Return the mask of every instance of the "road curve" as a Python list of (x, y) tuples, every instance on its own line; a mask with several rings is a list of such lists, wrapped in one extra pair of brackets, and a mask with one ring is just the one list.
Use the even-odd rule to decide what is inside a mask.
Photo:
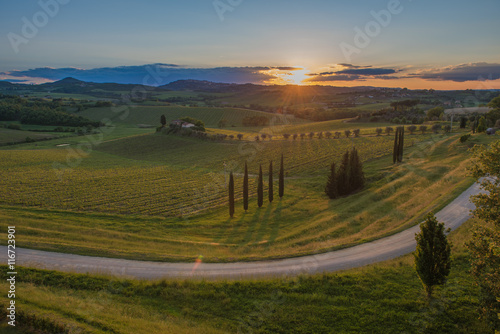
[[(109, 274), (114, 276), (150, 280), (173, 277), (182, 278), (215, 278), (238, 279), (267, 276), (290, 276), (302, 273), (309, 273), (330, 272), (358, 267), (373, 263), (391, 259), (407, 254), (415, 250), (416, 244), (414, 236), (420, 230), (418, 225), (393, 235), (357, 246), (340, 250), (314, 255), (278, 260), (250, 262), (220, 263), (166, 263), (95, 257), (18, 248), (16, 250), (16, 265), (69, 272)], [(475, 183), (452, 202), (436, 214), (438, 220), (445, 223), (447, 228), (455, 229), (470, 218), (470, 210), (474, 209), (474, 204), (470, 202), (470, 196), (480, 193), (480, 185)], [(7, 263), (7, 246), (0, 246), (0, 251), (4, 259), (3, 263)]]

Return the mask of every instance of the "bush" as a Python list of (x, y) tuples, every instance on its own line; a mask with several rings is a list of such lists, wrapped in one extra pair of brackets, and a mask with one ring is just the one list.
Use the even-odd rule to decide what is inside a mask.
[(432, 129), (433, 133), (437, 134), (441, 129), (443, 127), (439, 124), (434, 124), (432, 127)]
[(467, 141), (471, 136), (471, 134), (467, 134), (460, 137), (460, 142), (463, 143)]
[(442, 107), (436, 107), (431, 109), (427, 111), (427, 116), (429, 119), (433, 119), (434, 117), (439, 118), (444, 111), (444, 108)]
[(408, 129), (411, 135), (415, 134), (414, 133), (417, 129), (418, 128), (414, 125), (412, 125), (408, 127)]

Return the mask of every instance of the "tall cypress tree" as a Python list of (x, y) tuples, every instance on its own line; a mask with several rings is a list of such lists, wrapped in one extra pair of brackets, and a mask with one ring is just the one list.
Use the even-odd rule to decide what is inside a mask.
[(279, 174), (279, 197), (282, 198), (284, 194), (284, 168), (283, 157), (283, 153), (281, 156), (281, 162)]
[(231, 171), (229, 181), (229, 213), (231, 218), (233, 217), (235, 209), (234, 206), (234, 183), (233, 174)]
[(404, 142), (404, 127), (397, 127), (394, 141), (393, 162), (394, 163), (398, 162), (402, 162), (403, 158)]
[(399, 127), (396, 128), (396, 129), (394, 141), (393, 158), (393, 164), (395, 164), (397, 162), (398, 158), (398, 151), (399, 145), (398, 147), (399, 139)]
[(404, 141), (404, 137), (405, 131), (404, 127), (401, 127), (399, 136), (398, 149), (398, 162), (402, 162), (403, 160)]
[(268, 194), (270, 204), (272, 202), (274, 198), (273, 189), (273, 166), (272, 161), (270, 161), (269, 170), (269, 185)]
[(325, 189), (325, 193), (327, 194), (330, 199), (334, 199), (338, 197), (339, 196), (338, 191), (338, 187), (336, 171), (336, 166), (334, 162), (333, 162), (330, 169), (330, 174), (328, 177), (327, 183)]
[(349, 165), (350, 161), (349, 156), (349, 151), (346, 151), (343, 157), (340, 167), (338, 171), (337, 179), (338, 187), (338, 192), (339, 196), (343, 196), (347, 195), (351, 192), (349, 179), (350, 177), (349, 172)]
[(356, 148), (353, 148), (350, 155), (350, 167), (349, 165), (350, 173), (350, 192), (356, 191), (364, 188), (365, 180), (362, 163), (361, 162)]
[(263, 181), (262, 166), (260, 165), (259, 169), (258, 184), (257, 188), (258, 206), (259, 208), (262, 207), (263, 203)]
[(245, 168), (243, 184), (243, 200), (244, 210), (247, 211), (248, 209), (248, 171), (247, 164), (245, 161)]

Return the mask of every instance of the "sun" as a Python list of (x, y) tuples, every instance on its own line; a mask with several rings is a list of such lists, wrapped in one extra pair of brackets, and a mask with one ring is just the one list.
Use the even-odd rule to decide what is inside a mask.
[(272, 78), (265, 82), (265, 84), (276, 85), (303, 85), (308, 84), (304, 81), (310, 77), (310, 76), (307, 74), (311, 72), (306, 68), (298, 66), (287, 68), (273, 68), (269, 70), (264, 71), (264, 73)]
[(302, 68), (297, 70), (289, 72), (283, 79), (288, 82), (292, 84), (299, 85), (303, 85), (305, 80), (310, 76), (307, 75), (310, 71), (304, 68)]

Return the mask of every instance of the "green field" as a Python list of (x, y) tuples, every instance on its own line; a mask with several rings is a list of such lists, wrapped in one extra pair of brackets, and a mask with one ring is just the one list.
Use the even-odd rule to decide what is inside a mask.
[(219, 121), (223, 119), (227, 120), (227, 127), (242, 127), (242, 119), (249, 116), (264, 116), (271, 120), (277, 124), (287, 124), (302, 123), (307, 122), (291, 116), (278, 115), (245, 109), (227, 108), (191, 107), (175, 106), (164, 106), (160, 107), (150, 106), (139, 106), (135, 107), (127, 106), (120, 106), (112, 108), (91, 108), (78, 113), (78, 115), (99, 121), (105, 118), (110, 119), (117, 124), (122, 123), (135, 125), (142, 124), (160, 125), (160, 116), (164, 114), (168, 122), (187, 116), (193, 117), (204, 122), (206, 127), (218, 127)]
[[(18, 268), (17, 288), (20, 292), (15, 300), (19, 312), (25, 317), (36, 315), (38, 329), (56, 324), (64, 327), (71, 333), (235, 333), (382, 333), (491, 333), (478, 317), (479, 293), (470, 276), (467, 254), (463, 245), (470, 237), (473, 221), (469, 221), (450, 235), (453, 246), (453, 259), (451, 272), (446, 284), (436, 288), (434, 299), (429, 302), (413, 267), (413, 259), (411, 255), (362, 268), (339, 273), (233, 282), (221, 281), (212, 282), (175, 280), (151, 282), (126, 280), (107, 277), (71, 274), (39, 270)], [(5, 277), (6, 270), (2, 270), (2, 290), (8, 289)], [(1, 295), (0, 302), (6, 308), (7, 296)], [(28, 324), (26, 319), (17, 324)]]
[(53, 138), (56, 136), (60, 136), (61, 134), (44, 133), (10, 129), (4, 128), (0, 128), (0, 144), (12, 144), (25, 142), (28, 137), (35, 140), (43, 140)]
[[(472, 180), (465, 177), (469, 145), (486, 142), (489, 138), (479, 135), (468, 145), (458, 144), (460, 134), (408, 136), (405, 163), (394, 167), (387, 153), (392, 151), (392, 136), (364, 135), (358, 138), (288, 140), (276, 139), (257, 142), (237, 141), (212, 142), (170, 135), (146, 134), (108, 140), (95, 146), (86, 154), (73, 146), (30, 149), (12, 149), (0, 151), (0, 196), (2, 224), (14, 223), (25, 231), (19, 246), (83, 254), (168, 261), (188, 261), (203, 253), (208, 262), (276, 258), (306, 254), (340, 248), (382, 237), (417, 223), (427, 212), (438, 209), (471, 184)], [(331, 201), (324, 195), (323, 190), (330, 162), (339, 160), (343, 152), (355, 145), (365, 163), (368, 187), (356, 195)], [(276, 174), (281, 153), (285, 156), (286, 196), (258, 209), (255, 202), (255, 181), (259, 163), (267, 173), (268, 161), (274, 160)], [(250, 209), (246, 214), (242, 209), (241, 190), (237, 191), (236, 216), (229, 220), (226, 205), (226, 182), (229, 168), (236, 172), (236, 189), (241, 189), (243, 164), (247, 160), (251, 176)]]

